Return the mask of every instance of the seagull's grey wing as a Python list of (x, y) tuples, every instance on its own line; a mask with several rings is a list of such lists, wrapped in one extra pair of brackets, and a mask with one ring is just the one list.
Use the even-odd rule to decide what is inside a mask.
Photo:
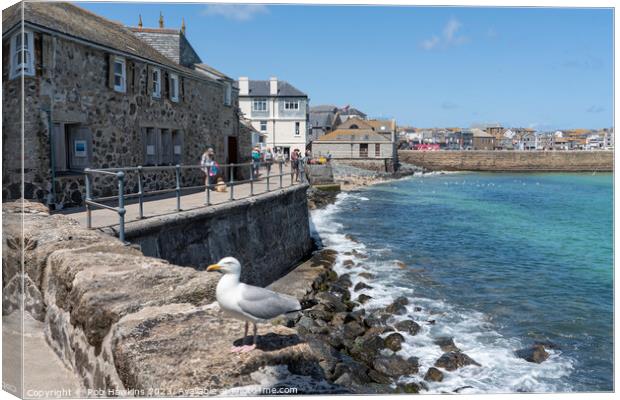
[(262, 288), (245, 284), (241, 284), (241, 298), (238, 303), (243, 312), (247, 313), (256, 318), (268, 320), (285, 313), (300, 310), (301, 306), (298, 300), (292, 297), (278, 293)]

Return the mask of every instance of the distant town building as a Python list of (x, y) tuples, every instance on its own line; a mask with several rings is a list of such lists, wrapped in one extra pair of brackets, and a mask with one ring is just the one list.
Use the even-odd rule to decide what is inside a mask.
[(470, 131), (472, 131), (472, 136), (473, 136), (472, 140), (473, 150), (494, 150), (494, 145), (495, 139), (493, 135), (484, 131), (484, 130), (478, 128), (474, 128)]
[(393, 164), (395, 153), (395, 143), (384, 135), (378, 133), (371, 129), (341, 129), (339, 128), (321, 137), (314, 142), (313, 141), (312, 150), (314, 156), (324, 156), (328, 154), (334, 159), (338, 160), (357, 159), (366, 159), (385, 160), (389, 164)]
[(249, 119), (255, 129), (262, 133), (266, 134), (265, 144), (273, 149), (280, 147), (287, 158), (295, 148), (304, 152), (309, 139), (308, 125), (309, 113), (309, 100), (307, 95), (287, 82), (273, 77), (268, 80), (249, 80), (246, 76), (238, 79), (239, 93), (239, 106), (245, 118)]
[[(150, 165), (197, 164), (207, 146), (213, 147), (219, 162), (241, 162), (249, 152), (250, 138), (240, 136), (237, 92), (232, 86), (232, 80), (221, 73), (213, 78), (198, 70), (207, 68), (190, 46), (183, 29), (164, 29), (162, 16), (159, 28), (126, 28), (72, 4), (55, 2), (22, 2), (3, 11), (3, 144), (3, 201), (24, 197), (42, 201), (54, 208), (83, 205), (84, 196), (84, 168), (103, 168)], [(116, 180), (97, 177), (93, 183), (93, 195), (108, 196), (116, 191)], [(173, 187), (174, 174), (161, 174), (157, 180), (145, 179), (145, 190)], [(185, 170), (184, 185), (200, 185), (204, 178), (200, 170)], [(19, 154), (22, 141), (22, 129), (27, 150), (23, 162)], [(136, 176), (130, 175), (126, 187), (137, 187)], [(22, 76), (24, 80), (24, 114), (21, 111)], [(21, 190), (23, 167), (25, 171), (23, 194)], [(155, 36), (163, 38), (162, 46), (158, 45)]]
[(350, 118), (367, 119), (367, 114), (366, 114), (359, 110), (355, 108), (348, 106), (346, 106), (340, 110), (340, 117), (342, 121), (345, 121)]
[(321, 105), (310, 107), (309, 117), (310, 123), (309, 141), (311, 142), (331, 131), (342, 122), (340, 115), (340, 111), (337, 106), (329, 105)]

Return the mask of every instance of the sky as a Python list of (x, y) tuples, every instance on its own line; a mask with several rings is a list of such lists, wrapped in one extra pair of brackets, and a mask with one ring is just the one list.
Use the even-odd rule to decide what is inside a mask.
[(464, 127), (495, 123), (510, 127), (528, 127), (540, 130), (611, 127), (613, 123), (613, 13), (612, 9), (434, 7), (370, 6), (252, 5), (148, 3), (76, 3), (98, 14), (126, 25), (137, 26), (139, 13), (145, 27), (157, 27), (160, 11), (164, 17), (166, 27), (177, 28), (185, 18), (188, 39), (204, 62), (236, 79), (240, 76), (263, 80), (275, 76), (288, 82), (309, 95), (311, 105), (328, 104), (339, 106), (351, 105), (376, 118), (395, 118), (398, 124), (419, 127)]

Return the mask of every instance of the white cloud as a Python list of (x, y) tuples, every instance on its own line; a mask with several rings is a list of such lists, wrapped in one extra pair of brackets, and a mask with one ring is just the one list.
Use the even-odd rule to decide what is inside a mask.
[(432, 37), (432, 38), (422, 41), (421, 46), (427, 50), (429, 50), (435, 47), (439, 44), (440, 40), (439, 37), (435, 36)]
[(421, 45), (425, 50), (430, 50), (440, 46), (445, 47), (462, 44), (468, 41), (468, 37), (459, 34), (462, 24), (460, 21), (453, 17), (452, 17), (443, 28), (441, 36), (434, 35), (430, 38), (422, 41)]
[(202, 14), (208, 16), (222, 16), (228, 19), (239, 21), (247, 21), (253, 19), (256, 15), (269, 13), (268, 9), (265, 5), (253, 4), (246, 5), (236, 4), (213, 4), (206, 6)]

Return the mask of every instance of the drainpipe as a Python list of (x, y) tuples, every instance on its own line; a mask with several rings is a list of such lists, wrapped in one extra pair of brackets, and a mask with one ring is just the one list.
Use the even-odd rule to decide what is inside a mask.
[(47, 114), (48, 125), (49, 147), (50, 147), (49, 154), (50, 159), (51, 179), (51, 187), (49, 195), (48, 193), (47, 204), (49, 208), (53, 204), (55, 209), (56, 200), (55, 185), (56, 174), (55, 173), (55, 153), (53, 137), (54, 131), (52, 121), (52, 113), (50, 108), (42, 107), (41, 110)]

